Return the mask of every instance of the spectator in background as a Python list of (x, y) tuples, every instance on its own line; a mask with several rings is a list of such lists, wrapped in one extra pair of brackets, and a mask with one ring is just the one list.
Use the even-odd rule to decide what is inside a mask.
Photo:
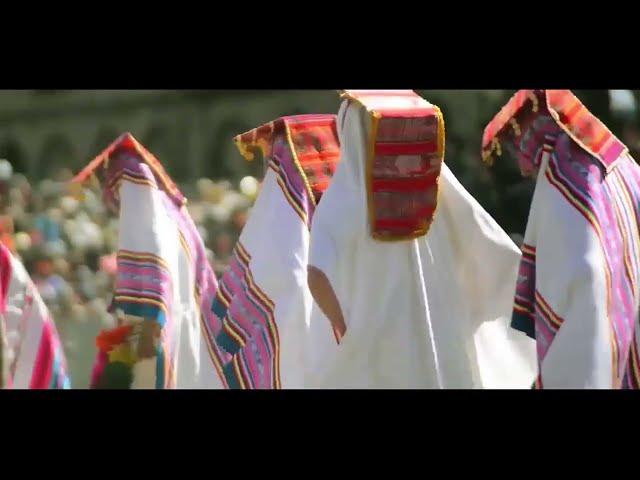
[[(111, 299), (115, 277), (115, 252), (118, 240), (118, 219), (104, 209), (98, 186), (83, 189), (81, 193), (72, 191), (65, 182), (71, 177), (70, 169), (62, 169), (54, 173), (51, 178), (32, 184), (24, 175), (14, 173), (9, 161), (0, 161), (0, 241), (13, 251), (23, 260), (44, 300), (54, 317), (64, 346), (74, 387), (87, 388), (92, 361), (95, 355), (94, 339), (99, 330), (113, 326), (113, 317), (106, 311)], [(246, 214), (257, 193), (259, 182), (252, 177), (244, 177), (236, 189), (230, 181), (216, 182), (209, 179), (201, 179), (183, 187), (196, 193), (187, 206), (207, 249), (207, 258), (218, 276), (225, 270), (232, 251), (246, 220)]]

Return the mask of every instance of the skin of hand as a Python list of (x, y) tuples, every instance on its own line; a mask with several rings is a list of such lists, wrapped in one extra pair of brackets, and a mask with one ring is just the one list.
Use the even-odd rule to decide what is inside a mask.
[(339, 302), (331, 285), (325, 274), (320, 270), (312, 266), (308, 266), (308, 285), (314, 299), (322, 311), (329, 320), (336, 335), (336, 340), (340, 343), (347, 329), (343, 314)]

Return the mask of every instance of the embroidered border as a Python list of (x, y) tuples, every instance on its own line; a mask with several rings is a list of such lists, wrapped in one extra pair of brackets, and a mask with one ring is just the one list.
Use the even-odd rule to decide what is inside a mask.
[(268, 163), (268, 168), (272, 170), (276, 175), (277, 182), (286, 200), (292, 208), (304, 223), (306, 226), (310, 225), (309, 218), (309, 213), (306, 195), (300, 195), (300, 192), (295, 187), (291, 181), (285, 170), (277, 159), (271, 158)]
[(201, 330), (207, 349), (215, 370), (224, 387), (228, 388), (225, 376), (223, 372), (223, 365), (225, 361), (225, 354), (220, 350), (215, 341), (216, 332), (220, 327), (220, 322), (210, 309), (211, 299), (219, 294), (221, 285), (218, 284), (212, 269), (207, 260), (201, 240), (190, 217), (178, 217), (181, 219), (179, 227), (179, 238), (183, 249), (189, 260), (190, 267), (196, 271), (192, 272), (195, 278), (193, 295), (200, 320)]
[[(224, 365), (223, 372), (230, 388), (250, 389), (259, 388), (281, 389), (280, 370), (280, 343), (278, 330), (275, 320), (275, 305), (255, 282), (249, 266), (251, 257), (239, 241), (234, 250), (231, 263), (220, 284), (219, 290), (210, 310), (216, 315), (223, 325), (215, 339), (218, 346), (232, 356), (231, 360)], [(264, 359), (269, 365), (269, 371), (264, 370)]]
[(513, 328), (526, 334), (531, 338), (535, 339), (535, 298), (536, 248), (523, 243), (522, 250), (522, 256), (520, 264), (516, 289), (511, 325)]
[[(551, 158), (545, 175), (550, 184), (556, 188), (563, 196), (589, 223), (596, 234), (602, 249), (604, 261), (603, 269), (606, 282), (606, 309), (611, 331), (612, 375), (614, 386), (621, 386), (629, 368), (629, 362), (634, 339), (634, 330), (638, 327), (632, 322), (638, 316), (638, 272), (640, 243), (638, 229), (640, 193), (637, 188), (630, 188), (630, 181), (640, 185), (640, 174), (636, 165), (629, 156), (615, 163), (618, 167), (603, 179), (580, 185), (570, 178), (571, 171), (565, 166), (561, 168), (555, 153)], [(585, 175), (599, 175), (598, 170), (584, 171)], [(574, 158), (573, 168), (581, 168)], [(612, 297), (615, 288), (616, 302)]]
[(117, 252), (117, 262), (118, 268), (116, 285), (114, 293), (114, 308), (122, 310), (125, 314), (143, 318), (154, 319), (163, 327), (170, 312), (169, 302), (172, 297), (171, 275), (167, 265), (162, 258), (152, 253), (135, 252), (122, 249)]
[(340, 153), (336, 124), (336, 115), (311, 114), (283, 117), (235, 137), (234, 141), (241, 154), (248, 160), (253, 160), (256, 152), (260, 151), (267, 162), (267, 168), (271, 168), (277, 176), (279, 185), (292, 208), (309, 228), (315, 208), (335, 172)]

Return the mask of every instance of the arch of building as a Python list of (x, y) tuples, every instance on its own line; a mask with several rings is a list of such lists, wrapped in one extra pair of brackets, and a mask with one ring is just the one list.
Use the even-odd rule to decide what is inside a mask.
[(44, 95), (36, 95), (31, 91), (2, 91), (0, 95), (0, 103), (7, 107), (0, 113), (0, 158), (5, 157), (29, 178), (40, 179), (50, 175), (53, 169), (63, 166), (77, 171), (123, 132), (129, 131), (154, 153), (177, 180), (197, 179), (203, 176), (225, 177), (237, 182), (245, 174), (261, 175), (262, 167), (258, 162), (248, 163), (239, 155), (232, 141), (235, 135), (284, 115), (304, 113), (336, 113), (339, 104), (338, 96), (333, 91), (219, 91), (197, 92), (171, 91), (65, 91)]
[(11, 137), (7, 137), (0, 141), (0, 159), (6, 159), (11, 163), (14, 172), (24, 174), (28, 172), (29, 166), (28, 158), (26, 156), (25, 150), (18, 139)]

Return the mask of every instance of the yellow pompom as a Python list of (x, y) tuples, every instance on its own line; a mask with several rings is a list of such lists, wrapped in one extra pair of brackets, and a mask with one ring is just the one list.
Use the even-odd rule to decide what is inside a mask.
[(118, 362), (126, 364), (131, 366), (135, 364), (137, 360), (136, 356), (131, 348), (128, 344), (124, 344), (113, 348), (108, 354), (110, 364)]

